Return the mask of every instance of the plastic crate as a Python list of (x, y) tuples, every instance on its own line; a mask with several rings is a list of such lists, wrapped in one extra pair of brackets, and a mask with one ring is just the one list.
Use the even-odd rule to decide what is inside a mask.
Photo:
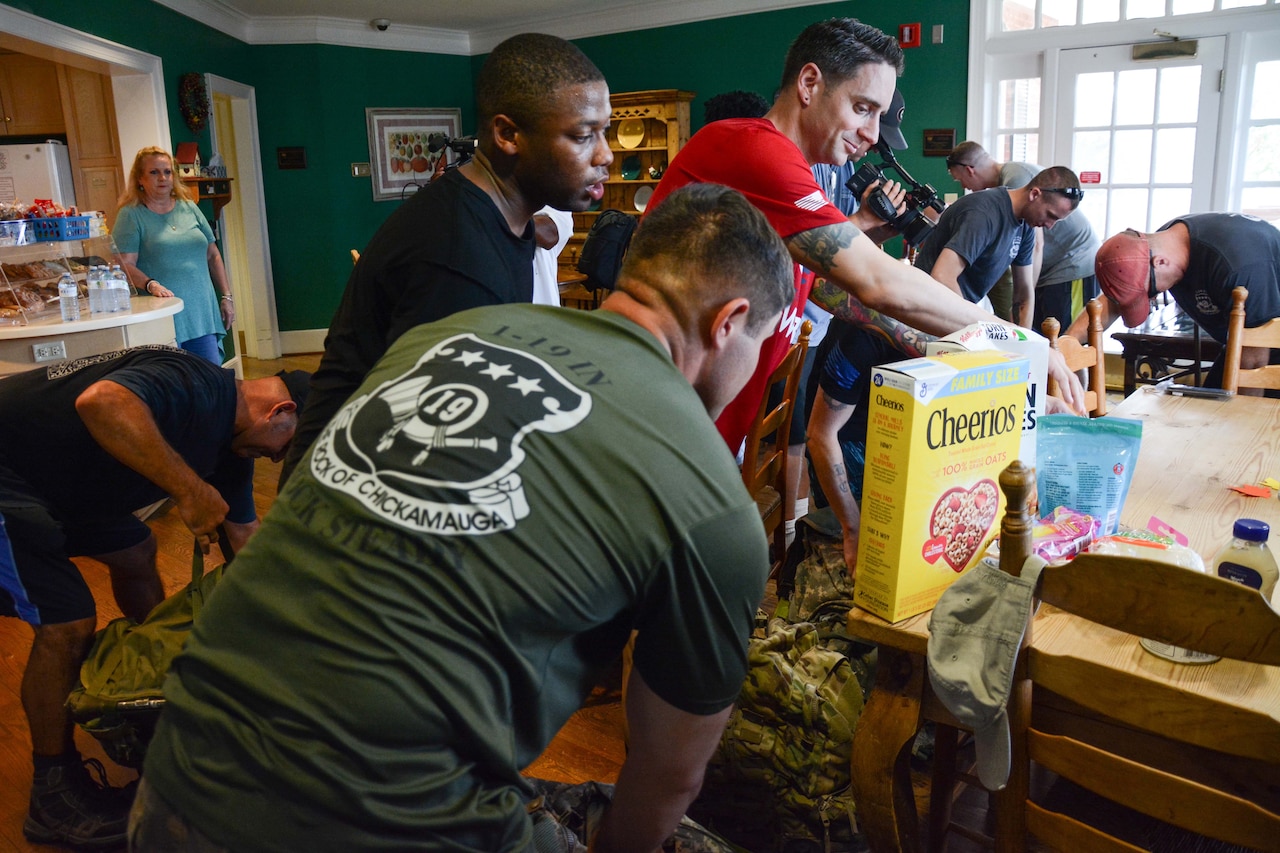
[(57, 217), (39, 218), (28, 220), (34, 228), (37, 242), (43, 242), (88, 239), (90, 216), (74, 216), (72, 217)]

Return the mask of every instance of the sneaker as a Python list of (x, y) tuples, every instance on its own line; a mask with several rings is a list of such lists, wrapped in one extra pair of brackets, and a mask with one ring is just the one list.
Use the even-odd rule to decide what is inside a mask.
[[(107, 784), (105, 770), (97, 759), (88, 759), (82, 762), (55, 767), (33, 782), (28, 813), (23, 826), (24, 836), (29, 840), (41, 843), (61, 843), (88, 849), (121, 847), (126, 843), (127, 820), (137, 785), (136, 781), (122, 788), (114, 788)], [(88, 770), (93, 770), (98, 779), (92, 778)]]

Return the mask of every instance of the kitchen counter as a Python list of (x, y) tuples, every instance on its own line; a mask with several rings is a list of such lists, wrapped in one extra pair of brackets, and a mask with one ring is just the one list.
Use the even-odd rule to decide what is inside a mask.
[[(27, 325), (0, 325), (0, 376), (31, 369), (38, 366), (146, 344), (175, 344), (173, 316), (182, 310), (184, 302), (178, 297), (160, 298), (149, 296), (134, 296), (131, 301), (133, 311), (89, 317), (87, 310), (82, 311), (82, 319), (64, 323), (59, 316), (43, 318)], [(62, 355), (36, 361), (36, 351), (60, 351)]]

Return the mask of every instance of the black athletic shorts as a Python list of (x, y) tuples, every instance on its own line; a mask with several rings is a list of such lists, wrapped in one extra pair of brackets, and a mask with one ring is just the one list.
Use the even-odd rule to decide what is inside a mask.
[(48, 504), (39, 497), (26, 481), (0, 465), (0, 615), (16, 616), (33, 625), (65, 623), (95, 616), (96, 606), (89, 587), (70, 557), (106, 554), (135, 546), (151, 535), (148, 527), (130, 513), (71, 520), (61, 519)]

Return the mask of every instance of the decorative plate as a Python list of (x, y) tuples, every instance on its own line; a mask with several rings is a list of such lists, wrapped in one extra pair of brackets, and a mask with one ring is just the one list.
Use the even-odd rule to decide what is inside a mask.
[(645, 123), (643, 119), (629, 119), (619, 123), (617, 134), (618, 143), (624, 148), (633, 149), (640, 146), (644, 141), (646, 133)]
[(635, 194), (633, 204), (636, 210), (640, 212), (644, 212), (654, 191), (652, 186), (643, 186), (638, 188)]
[(620, 173), (623, 179), (628, 180), (635, 180), (639, 178), (641, 173), (641, 161), (639, 156), (632, 155), (625, 158), (622, 162), (620, 169)]

